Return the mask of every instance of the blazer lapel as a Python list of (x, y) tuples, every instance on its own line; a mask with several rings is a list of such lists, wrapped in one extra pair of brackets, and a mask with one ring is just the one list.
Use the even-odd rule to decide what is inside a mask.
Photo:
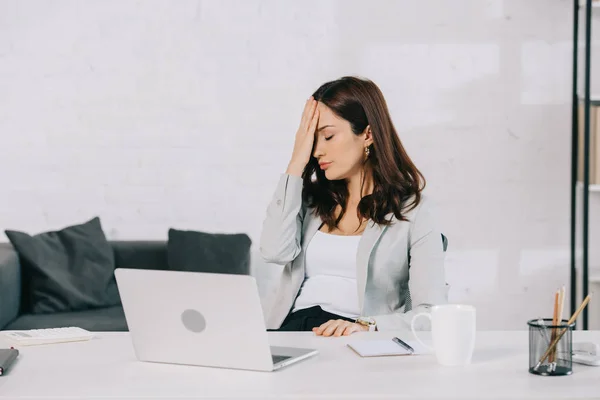
[(313, 209), (308, 209), (305, 215), (305, 219), (303, 225), (302, 240), (302, 244), (301, 244), (304, 255), (304, 258), (300, 266), (302, 268), (295, 268), (292, 272), (294, 277), (294, 281), (295, 285), (298, 290), (302, 284), (305, 274), (305, 263), (306, 251), (310, 241), (318, 230), (322, 223), (320, 216), (312, 214)]
[(304, 251), (306, 249), (309, 243), (312, 238), (318, 230), (322, 223), (321, 218), (317, 215), (313, 215), (312, 209), (308, 209), (305, 216), (305, 221), (303, 225), (304, 227), (303, 237), (303, 241), (302, 245)]
[[(356, 259), (356, 275), (357, 285), (359, 304), (359, 308), (362, 312), (364, 305), (364, 297), (368, 275), (370, 257), (375, 245), (387, 227), (370, 221), (365, 229), (359, 242), (359, 244)], [(386, 215), (386, 220), (392, 218), (393, 213)]]

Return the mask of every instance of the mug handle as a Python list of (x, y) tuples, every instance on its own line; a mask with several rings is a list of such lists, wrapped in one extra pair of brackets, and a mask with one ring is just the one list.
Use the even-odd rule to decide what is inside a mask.
[(419, 338), (415, 329), (415, 324), (416, 320), (420, 317), (427, 317), (431, 322), (431, 317), (430, 313), (423, 312), (423, 313), (416, 314), (412, 319), (411, 322), (411, 330), (414, 336), (419, 343), (426, 348), (433, 352), (434, 352), (434, 348), (433, 347), (426, 344)]

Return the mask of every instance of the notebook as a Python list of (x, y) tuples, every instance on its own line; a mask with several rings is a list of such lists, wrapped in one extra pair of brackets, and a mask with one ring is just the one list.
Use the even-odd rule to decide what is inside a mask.
[[(384, 340), (364, 340), (352, 342), (347, 344), (349, 347), (362, 357), (391, 356), (411, 355), (411, 353), (395, 342), (390, 339), (386, 339)], [(413, 355), (428, 354), (429, 350), (416, 341), (407, 341), (405, 342), (414, 349)]]

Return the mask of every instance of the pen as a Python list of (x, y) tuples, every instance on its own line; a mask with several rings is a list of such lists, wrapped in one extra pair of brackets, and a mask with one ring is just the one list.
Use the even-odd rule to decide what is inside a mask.
[(414, 349), (409, 345), (408, 344), (397, 337), (393, 337), (392, 339), (393, 341), (401, 346), (411, 353), (411, 354), (414, 353)]

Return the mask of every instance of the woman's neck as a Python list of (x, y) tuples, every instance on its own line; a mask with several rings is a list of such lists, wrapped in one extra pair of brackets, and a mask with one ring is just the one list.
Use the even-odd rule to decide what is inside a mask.
[(363, 169), (362, 169), (357, 173), (350, 177), (347, 181), (348, 193), (349, 193), (348, 204), (352, 204), (357, 205), (363, 197), (367, 195), (372, 194), (374, 186), (373, 181), (372, 172), (371, 167), (367, 166)]

